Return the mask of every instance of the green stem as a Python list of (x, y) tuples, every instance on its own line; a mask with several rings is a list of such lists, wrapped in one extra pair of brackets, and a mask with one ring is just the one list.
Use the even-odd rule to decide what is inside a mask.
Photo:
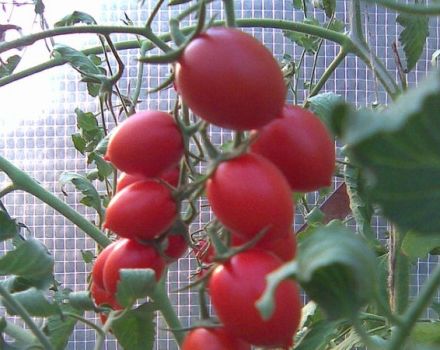
[(412, 303), (404, 314), (402, 324), (396, 328), (395, 332), (393, 333), (387, 350), (401, 350), (406, 339), (410, 334), (413, 327), (421, 315), (431, 302), (440, 285), (440, 266), (439, 264), (431, 275), (429, 280), (424, 284), (420, 293), (416, 300)]
[(173, 306), (170, 301), (166, 288), (165, 278), (161, 278), (163, 279), (158, 283), (156, 288), (154, 292), (151, 296), (161, 313), (173, 335), (177, 343), (181, 346), (183, 342), (186, 333), (182, 330), (182, 326), (176, 314)]
[[(144, 65), (142, 62), (138, 62), (137, 72), (137, 76), (135, 89), (131, 98), (132, 100), (132, 104), (129, 111), (127, 115), (131, 115), (135, 113), (135, 109), (137, 105), (139, 98), (141, 90), (143, 80), (144, 70)], [(141, 43), (140, 54), (141, 56), (145, 56), (146, 53), (148, 49), (148, 43), (149, 42), (145, 41)]]
[(111, 243), (110, 239), (103, 234), (99, 229), (84, 217), (54, 195), (42, 187), (38, 182), (4, 158), (0, 156), (0, 170), (4, 171), (17, 188), (33, 195), (60, 213), (80, 228), (100, 245), (104, 247)]
[(351, 29), (350, 33), (351, 45), (350, 51), (364, 61), (373, 72), (378, 80), (381, 82), (384, 88), (391, 97), (394, 100), (400, 92), (399, 88), (393, 77), (390, 74), (381, 60), (370, 50), (364, 35), (363, 33), (362, 20), (361, 16), (362, 12), (360, 6), (360, 0), (352, 0), (350, 11), (350, 19)]
[(31, 344), (35, 342), (35, 337), (28, 331), (8, 321), (6, 321), (6, 325), (3, 331), (6, 334), (12, 338), (23, 342), (27, 344)]
[(101, 327), (79, 315), (73, 313), (67, 312), (63, 312), (63, 314), (64, 316), (73, 318), (87, 325), (93, 329), (99, 334), (103, 336), (105, 336), (105, 334)]
[(14, 184), (9, 184), (1, 190), (0, 191), (0, 199), (4, 197), (6, 195), (18, 189), (17, 188)]
[(298, 90), (299, 82), (301, 74), (301, 70), (300, 68), (302, 67), (306, 53), (306, 51), (307, 50), (303, 49), (298, 64), (296, 68), (295, 76), (294, 91), (294, 103), (295, 105), (298, 104)]
[(440, 4), (432, 3), (428, 5), (422, 4), (408, 4), (401, 1), (389, 0), (363, 0), (366, 2), (380, 5), (384, 7), (404, 13), (416, 15), (422, 15), (433, 16), (440, 15)]
[(146, 28), (151, 28), (152, 23), (154, 19), (158, 13), (165, 0), (159, 0), (153, 9), (153, 10), (149, 16), (145, 25)]
[(410, 268), (408, 258), (402, 254), (401, 249), (404, 236), (402, 233), (393, 226), (390, 226), (390, 238), (389, 269), (389, 277), (388, 281), (390, 294), (390, 303), (392, 311), (397, 314), (403, 314), (408, 305), (409, 297), (409, 282)]
[(226, 19), (226, 25), (229, 27), (234, 27), (236, 26), (235, 15), (234, 4), (234, 0), (223, 0), (224, 7), (225, 11)]
[[(309, 98), (314, 96), (319, 92), (336, 69), (341, 63), (345, 58), (347, 55), (347, 51), (342, 45), (339, 52), (324, 72), (316, 84), (311, 91), (308, 97)], [(307, 102), (306, 100), (305, 105)]]
[(150, 37), (150, 33), (143, 27), (121, 26), (109, 26), (90, 25), (86, 26), (74, 26), (60, 27), (28, 35), (15, 40), (0, 43), (0, 53), (20, 47), (31, 45), (40, 40), (61, 35), (74, 34), (96, 34), (109, 35), (115, 33), (119, 33), (139, 35), (145, 37), (153, 42)]
[(3, 303), (13, 310), (16, 314), (20, 316), (24, 323), (28, 326), (30, 330), (35, 336), (39, 341), (45, 350), (53, 350), (53, 347), (49, 340), (41, 330), (34, 322), (31, 317), (21, 304), (17, 302), (7, 290), (0, 284), (0, 295), (3, 299)]

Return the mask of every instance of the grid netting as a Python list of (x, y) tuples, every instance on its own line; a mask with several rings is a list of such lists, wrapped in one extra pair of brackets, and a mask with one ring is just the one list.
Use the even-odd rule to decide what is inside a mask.
[[(94, 219), (93, 213), (78, 203), (81, 197), (70, 185), (66, 187), (63, 195), (58, 179), (61, 173), (68, 171), (83, 173), (87, 171), (86, 160), (72, 147), (71, 134), (77, 131), (74, 109), (78, 107), (84, 111), (96, 112), (98, 108), (97, 101), (88, 97), (85, 84), (80, 83), (77, 73), (67, 66), (40, 73), (31, 79), (21, 81), (0, 89), (0, 153), (38, 180), (43, 186), (90, 219)], [(62, 287), (78, 291), (87, 289), (87, 278), (92, 266), (83, 262), (81, 250), (95, 251), (95, 243), (62, 216), (30, 195), (14, 191), (3, 200), (11, 215), (28, 226), (30, 234), (43, 242), (56, 259), (55, 274)], [(385, 94), (363, 62), (353, 56), (348, 56), (326, 84), (323, 91), (334, 92), (359, 106), (387, 102)], [(89, 13), (101, 24), (121, 23), (125, 13), (136, 23), (144, 23), (156, 2), (147, 0), (141, 9), (136, 1), (77, 1), (73, 4), (62, 4), (55, 0), (46, 0), (46, 17), (51, 24), (74, 9)], [(375, 53), (384, 59), (387, 69), (398, 77), (391, 46), (397, 40), (400, 29), (395, 22), (396, 14), (372, 5), (362, 5), (367, 38)], [(184, 327), (188, 326), (199, 317), (198, 296), (192, 291), (176, 291), (189, 284), (191, 274), (197, 268), (194, 259), (187, 255), (171, 266), (168, 276), (168, 291)], [(236, 1), (236, 16), (240, 18), (271, 18), (293, 20), (303, 20), (303, 14), (292, 7), (292, 1), (258, 0)], [(147, 89), (157, 86), (169, 75), (169, 67), (148, 65), (145, 69), (140, 97), (142, 101), (140, 108), (172, 110), (175, 96), (172, 89), (152, 94), (147, 94)], [(302, 53), (302, 49), (288, 41), (279, 30), (255, 29), (249, 31), (259, 39), (280, 59), (287, 53), (297, 62)], [(431, 18), (430, 25), (430, 35), (421, 61), (409, 76), (410, 85), (415, 84), (427, 74), (433, 52), (439, 48), (439, 21)], [(138, 50), (127, 50), (121, 54), (126, 64), (125, 73), (119, 84), (122, 93), (126, 92), (136, 84)], [(434, 255), (415, 263), (411, 285), (411, 295), (416, 295), (438, 260)], [(78, 323), (68, 345), (68, 349), (93, 349), (95, 341), (94, 331)], [(316, 76), (319, 77), (334, 58), (339, 49), (336, 44), (324, 42), (316, 65)], [(154, 23), (154, 30), (159, 33), (168, 32), (168, 20), (183, 7), (178, 6), (160, 11)], [(156, 348), (161, 350), (176, 349), (174, 341), (164, 329), (166, 325), (158, 318)], [(94, 36), (84, 35), (80, 36), (56, 38), (56, 42), (70, 44), (78, 49), (97, 42)], [(26, 50), (25, 55), (33, 58), (28, 61), (24, 60), (23, 65), (40, 62), (49, 56), (40, 43)], [(220, 145), (231, 138), (230, 131), (211, 127), (212, 140)], [(349, 1), (337, 0), (336, 18), (348, 23)], [(375, 216), (373, 224), (379, 236), (383, 237), (387, 230), (386, 220)], [(313, 66), (313, 56), (305, 55), (302, 77), (309, 77)], [(192, 229), (196, 229), (211, 219), (209, 209), (203, 207), (199, 220)], [(222, 1), (216, 1), (208, 6), (210, 15), (222, 16)], [(106, 343), (106, 349), (117, 349), (116, 341), (109, 339)], [(131, 38), (123, 34), (113, 35), (114, 42)], [(304, 218), (298, 213), (295, 219), (296, 228), (300, 227)], [(308, 197), (310, 204), (315, 204), (318, 198), (315, 193)], [(0, 183), (3, 187), (8, 182), (4, 174), (0, 174)], [(300, 89), (299, 101), (306, 95), (305, 89)], [(316, 15), (319, 19), (324, 20), (322, 12), (317, 10)], [(23, 12), (34, 10), (30, 7), (16, 10)]]

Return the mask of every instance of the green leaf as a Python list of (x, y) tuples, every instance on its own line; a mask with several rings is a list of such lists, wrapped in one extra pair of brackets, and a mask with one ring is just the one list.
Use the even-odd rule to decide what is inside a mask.
[(307, 106), (312, 112), (316, 114), (329, 130), (331, 130), (330, 125), (332, 112), (335, 106), (342, 102), (342, 98), (341, 96), (331, 92), (327, 93), (322, 93), (315, 96), (309, 98), (307, 102)]
[(304, 0), (293, 0), (293, 7), (297, 10), (304, 10), (303, 1)]
[(168, 5), (171, 6), (183, 4), (191, 2), (193, 0), (169, 0), (169, 1)]
[[(44, 328), (44, 332), (49, 338), (51, 343), (54, 347), (55, 350), (63, 350), (67, 348), (67, 344), (77, 322), (76, 318), (70, 317), (63, 317), (59, 315), (54, 315), (47, 318), (47, 323)], [(83, 312), (79, 311), (68, 304), (61, 305), (61, 307), (63, 314), (68, 312), (79, 316), (83, 316)]]
[(18, 65), (22, 58), (18, 55), (11, 55), (6, 61), (6, 63), (2, 62), (0, 62), (0, 78), (10, 75), (14, 72), (15, 69)]
[[(60, 312), (58, 305), (49, 302), (46, 298), (42, 291), (32, 288), (25, 291), (12, 294), (12, 296), (31, 316), (40, 317), (46, 317)], [(17, 315), (16, 311), (9, 305), (3, 300), (7, 310), (10, 315)]]
[(33, 239), (30, 239), (17, 245), (16, 249), (8, 252), (0, 258), (0, 275), (14, 275), (22, 277), (37, 288), (45, 288), (53, 279), (53, 268), (54, 262), (53, 258), (48, 252), (46, 247), (38, 241)]
[(104, 160), (103, 157), (95, 152), (91, 152), (88, 157), (88, 163), (95, 163), (98, 170), (98, 178), (102, 181), (106, 178), (113, 174), (114, 168), (111, 164)]
[(415, 260), (419, 258), (425, 258), (433, 250), (440, 247), (440, 233), (425, 234), (414, 231), (409, 231), (405, 236), (402, 245), (402, 250), (411, 260)]
[(417, 322), (411, 334), (411, 339), (418, 343), (430, 345), (440, 345), (440, 322)]
[(154, 346), (155, 336), (156, 333), (154, 320), (155, 318), (155, 314), (154, 310), (150, 304), (143, 304), (137, 308), (129, 311), (112, 323), (112, 330), (119, 343), (124, 350), (152, 350)]
[(313, 0), (313, 4), (315, 8), (318, 8), (324, 10), (325, 13), (328, 18), (332, 17), (335, 11), (336, 7), (336, 0)]
[(84, 262), (87, 263), (92, 263), (95, 257), (94, 253), (92, 251), (86, 250), (81, 250), (81, 254)]
[(335, 319), (352, 316), (371, 299), (377, 280), (376, 270), (377, 266), (375, 257), (362, 240), (339, 222), (333, 221), (326, 226), (319, 227), (303, 241), (299, 248), (297, 279), (308, 295), (314, 301), (326, 312), (330, 319)]
[(440, 111), (440, 71), (432, 73), (427, 80), (419, 84), (418, 88), (408, 91), (386, 110), (381, 112), (362, 110), (356, 111), (345, 105), (335, 108), (333, 113), (332, 124), (347, 145), (346, 151), (352, 161), (362, 169), (366, 182), (366, 188), (372, 201), (381, 207), (383, 215), (395, 223), (401, 232), (412, 230), (423, 233), (440, 233), (440, 194), (438, 190), (440, 182), (440, 120), (436, 111)]
[(68, 46), (61, 44), (56, 44), (53, 49), (52, 53), (55, 57), (59, 57), (65, 59), (70, 63), (72, 67), (82, 74), (93, 75), (97, 77), (95, 82), (99, 82), (98, 76), (101, 76), (101, 71), (93, 62), (93, 61), (82, 52)]
[(397, 17), (396, 21), (404, 28), (399, 37), (399, 42), (402, 44), (406, 59), (407, 66), (406, 68), (406, 72), (411, 71), (416, 65), (423, 52), (427, 37), (429, 36), (429, 19), (425, 16), (419, 16), (412, 14), (406, 14), (401, 13)]
[(75, 11), (72, 13), (64, 17), (53, 25), (56, 27), (72, 26), (79, 23), (83, 23), (88, 25), (97, 24), (96, 20), (90, 15), (86, 13), (79, 11)]
[(80, 153), (84, 155), (84, 153), (87, 143), (85, 139), (78, 133), (76, 133), (71, 135), (72, 139), (75, 149), (79, 151)]
[(305, 329), (301, 329), (299, 336), (295, 340), (296, 345), (294, 350), (323, 350), (327, 349), (330, 341), (337, 335), (338, 327), (341, 323), (338, 321), (329, 321), (321, 320), (315, 324), (311, 327)]
[[(301, 33), (292, 31), (284, 31), (284, 36), (298, 45), (304, 48), (308, 54), (314, 54), (317, 50), (320, 42), (320, 38), (306, 34)], [(314, 19), (305, 19), (302, 23), (313, 25), (320, 27), (319, 21), (313, 18)]]
[(0, 211), (0, 241), (3, 241), (17, 236), (18, 232), (18, 227), (16, 221), (9, 216), (6, 212), (2, 211)]
[(100, 217), (104, 217), (104, 210), (102, 206), (101, 201), (99, 194), (91, 182), (85, 177), (79, 174), (71, 172), (64, 172), (59, 179), (60, 182), (63, 186), (68, 183), (72, 183), (78, 191), (79, 191), (83, 194), (83, 198), (81, 199), (81, 203), (87, 206), (95, 209)]
[(90, 297), (90, 293), (87, 291), (82, 291), (78, 292), (72, 292), (68, 294), (69, 302), (71, 306), (78, 310), (85, 311), (91, 310), (95, 310), (95, 306), (91, 298)]
[(121, 279), (118, 283), (118, 287), (116, 296), (119, 304), (124, 307), (128, 307), (134, 304), (137, 299), (149, 296), (154, 290), (156, 287), (155, 271), (151, 269), (122, 269), (120, 272)]
[[(365, 184), (361, 175), (361, 169), (358, 168), (351, 165), (346, 165), (344, 168), (344, 177), (347, 193), (350, 200), (350, 208), (354, 219), (355, 219), (357, 230), (365, 239), (371, 248), (375, 250), (376, 252), (385, 253), (385, 249), (377, 238), (375, 233), (372, 228), (371, 223), (372, 217), (374, 213), (374, 209), (369, 197), (368, 192), (365, 188)], [(346, 157), (347, 163), (349, 161)]]
[(326, 23), (325, 22), (324, 27), (328, 27), (328, 29), (339, 32), (344, 32), (345, 28), (345, 23), (342, 21), (334, 18), (330, 24)]
[[(89, 112), (84, 112), (80, 109), (76, 107), (75, 112), (77, 116), (77, 124), (78, 128), (87, 132), (93, 132), (99, 129), (99, 127), (96, 118), (93, 113)], [(87, 141), (89, 141), (88, 138)]]
[(34, 4), (35, 4), (34, 8), (34, 12), (38, 15), (42, 15), (44, 13), (45, 7), (45, 6), (42, 0), (34, 0)]
[(101, 87), (101, 84), (99, 84), (91, 82), (87, 82), (87, 88), (88, 92), (91, 97), (96, 97), (99, 95)]

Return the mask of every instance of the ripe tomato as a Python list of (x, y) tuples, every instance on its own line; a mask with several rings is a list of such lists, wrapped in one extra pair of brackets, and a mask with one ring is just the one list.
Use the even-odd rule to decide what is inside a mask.
[(273, 164), (263, 157), (255, 154), (249, 153), (220, 164), (211, 178), (207, 182), (206, 192), (208, 200), (215, 215), (226, 227), (248, 239), (252, 238), (264, 229), (268, 230), (260, 242), (265, 242), (285, 236), (290, 232), (293, 220), (294, 208), (289, 186), (283, 175)]
[(94, 300), (96, 305), (100, 306), (105, 305), (109, 305), (112, 309), (117, 310), (118, 310), (123, 308), (118, 304), (114, 295), (98, 285), (96, 283), (92, 282), (91, 289), (91, 293), (92, 297)]
[(185, 238), (182, 234), (168, 234), (165, 241), (166, 246), (163, 251), (163, 253), (166, 257), (169, 263), (177, 260), (185, 254), (188, 249), (188, 245)]
[[(124, 188), (133, 183), (148, 179), (152, 179), (138, 174), (133, 175), (133, 174), (122, 173), (119, 177), (117, 182), (116, 191), (114, 192), (119, 192)], [(174, 187), (178, 186), (180, 171), (179, 167), (173, 167), (160, 174), (158, 177), (158, 179), (167, 183)]]
[(250, 345), (226, 332), (224, 328), (197, 328), (190, 331), (185, 338), (182, 346), (182, 350), (252, 350)]
[(277, 288), (274, 298), (275, 307), (273, 315), (267, 320), (263, 320), (255, 304), (265, 290), (267, 274), (282, 266), (282, 261), (272, 254), (259, 249), (251, 249), (234, 256), (229, 260), (215, 269), (209, 281), (209, 291), (213, 305), (219, 318), (227, 331), (253, 345), (265, 347), (287, 347), (292, 345), (294, 335), (299, 325), (301, 314), (301, 304), (299, 292), (296, 283), (291, 280), (284, 280)]
[(330, 186), (335, 164), (335, 145), (327, 130), (318, 117), (311, 112), (296, 106), (285, 105), (280, 117), (257, 131), (258, 137), (251, 147), (252, 151), (262, 155), (271, 161), (282, 171), (289, 183), (292, 190), (302, 192), (314, 191), (322, 187)]
[(104, 226), (122, 237), (131, 238), (138, 238), (147, 240), (155, 238), (171, 227), (177, 215), (177, 207), (169, 189), (165, 185), (153, 180), (144, 180), (130, 185), (119, 192), (111, 199), (106, 211)]
[[(262, 249), (268, 251), (272, 253), (278, 257), (283, 261), (288, 261), (293, 260), (296, 254), (297, 243), (296, 242), (296, 238), (293, 232), (284, 237), (279, 239), (263, 242), (257, 242), (254, 247)], [(233, 247), (245, 244), (248, 240), (235, 233), (231, 233), (231, 244)]]
[(269, 51), (260, 42), (250, 35), (236, 29), (220, 27), (214, 27), (201, 34), (190, 43), (184, 51), (176, 66), (176, 86), (184, 101), (197, 115), (211, 123), (223, 127), (238, 130), (247, 130), (261, 127), (276, 117), (282, 108), (285, 99), (286, 89), (281, 71), (277, 62)]
[(184, 147), (181, 134), (177, 125), (173, 119), (169, 114), (158, 111), (143, 111), (133, 115), (121, 123), (110, 137), (105, 159), (111, 162), (119, 169), (130, 174), (139, 174), (148, 177), (156, 177), (161, 173), (177, 165), (183, 154)]
[(119, 272), (121, 269), (140, 268), (150, 268), (154, 270), (156, 274), (156, 279), (159, 280), (165, 267), (165, 262), (153, 246), (149, 244), (143, 244), (131, 239), (122, 239), (120, 244), (117, 245), (108, 257), (103, 269), (103, 281), (105, 289), (111, 294), (115, 294), (117, 290), (117, 284), (121, 278)]
[(102, 289), (104, 288), (103, 281), (103, 269), (108, 257), (115, 247), (116, 245), (120, 243), (119, 239), (118, 241), (113, 242), (102, 250), (97, 257), (94, 263), (92, 271), (92, 281), (95, 288), (100, 287), (98, 288)]

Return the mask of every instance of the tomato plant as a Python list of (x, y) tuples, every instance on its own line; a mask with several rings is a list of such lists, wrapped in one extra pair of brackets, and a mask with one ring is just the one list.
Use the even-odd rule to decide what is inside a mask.
[(309, 111), (297, 106), (286, 105), (280, 114), (280, 118), (273, 121), (256, 132), (256, 138), (251, 147), (252, 151), (262, 155), (271, 161), (280, 169), (287, 179), (292, 190), (300, 192), (307, 192), (330, 186), (335, 166), (335, 144), (325, 127), (318, 117)]
[(114, 196), (108, 206), (104, 226), (118, 234), (119, 236), (129, 238), (154, 239), (171, 227), (177, 215), (177, 206), (170, 191), (165, 185), (153, 180), (145, 180), (133, 184), (125, 188)]
[(198, 328), (191, 330), (185, 338), (184, 342), (182, 345), (182, 350), (202, 350), (206, 349), (215, 350), (250, 350), (251, 346), (243, 341), (231, 335), (222, 328)]
[(221, 163), (207, 183), (206, 192), (209, 202), (215, 215), (229, 229), (249, 239), (266, 230), (268, 230), (261, 239), (262, 242), (285, 237), (290, 231), (293, 219), (294, 208), (289, 187), (287, 182), (282, 174), (274, 165), (264, 158), (258, 155), (250, 153)]
[[(364, 35), (364, 9), (361, 0), (350, 0), (350, 12), (341, 16), (339, 1), (307, 1), (273, 2), (275, 17), (234, 18), (247, 12), (247, 5), (236, 11), (240, 2), (227, 0), (188, 1), (184, 0), (157, 1), (145, 23), (138, 23), (145, 11), (134, 19), (126, 11), (122, 25), (101, 25), (90, 14), (74, 11), (50, 27), (42, 1), (2, 2), (0, 16), (9, 12), (0, 26), (0, 87), (53, 67), (68, 63), (79, 75), (79, 83), (98, 103), (81, 103), (94, 111), (64, 106), (67, 114), (74, 114), (77, 129), (70, 137), (73, 145), (85, 161), (78, 165), (76, 156), (66, 159), (66, 171), (60, 177), (62, 195), (70, 196), (70, 185), (82, 196), (78, 203), (88, 208), (86, 213), (46, 189), (46, 160), (25, 156), (27, 166), (35, 166), (36, 180), (0, 155), (1, 180), (7, 180), (0, 190), (0, 270), (4, 279), (0, 285), (0, 349), (31, 349), (60, 350), (67, 347), (78, 322), (96, 332), (95, 350), (102, 349), (110, 329), (120, 348), (132, 350), (153, 350), (157, 333), (170, 332), (180, 349), (248, 349), (256, 347), (302, 350), (367, 348), (372, 350), (435, 349), (439, 342), (440, 321), (429, 316), (439, 309), (434, 296), (440, 285), (440, 267), (435, 267), (417, 295), (410, 294), (410, 275), (421, 258), (439, 253), (440, 201), (437, 193), (440, 161), (439, 148), (440, 72), (433, 70), (424, 82), (417, 82), (424, 63), (417, 60), (430, 54), (432, 40), (427, 42), (434, 16), (440, 15), (440, 6), (434, 2), (368, 0), (397, 12), (396, 22), (401, 30), (391, 46), (394, 63), (377, 56), (378, 51)], [(78, 235), (85, 233), (97, 243), (98, 258), (93, 251), (80, 250), (90, 276), (68, 288), (56, 279), (66, 264), (56, 265), (55, 256), (37, 240), (42, 226), (49, 235), (48, 219), (28, 225), (11, 214), (22, 212), (7, 197), (18, 190), (37, 198), (78, 227)], [(331, 79), (349, 54), (369, 71), (366, 81), (373, 88), (353, 105), (343, 101), (365, 78), (341, 87)], [(184, 300), (179, 293), (191, 288), (197, 295), (200, 320), (192, 319), (183, 327), (171, 301)], [(25, 35), (26, 28), (9, 22), (14, 6), (30, 5), (44, 31)], [(40, 39), (50, 51), (49, 61), (23, 69), (19, 60)], [(100, 45), (78, 49), (61, 44), (65, 35), (96, 35)], [(191, 280), (170, 299), (170, 282), (183, 271), (168, 271), (181, 266), (191, 266)], [(55, 135), (57, 149), (69, 125), (63, 125), (42, 141), (49, 155)], [(23, 99), (1, 104), (2, 114), (8, 115), (6, 108), (36, 107), (28, 99), (36, 94), (27, 93)], [(159, 34), (154, 23), (161, 10), (171, 17), (167, 28), (162, 20)], [(324, 71), (321, 51), (333, 53), (336, 46), (340, 48)], [(387, 235), (377, 235), (376, 214), (386, 221)], [(13, 137), (5, 141), (2, 136), (0, 147), (12, 155), (8, 146), (22, 144)], [(136, 50), (136, 68), (120, 53), (124, 50)], [(170, 266), (191, 248), (199, 265), (189, 259)], [(88, 320), (91, 310), (100, 315), (103, 326)], [(335, 160), (335, 141), (343, 147), (342, 159)], [(161, 313), (165, 325), (156, 332), (156, 313)], [(70, 235), (72, 231), (55, 223), (51, 229)], [(162, 72), (158, 84), (151, 87), (155, 71)], [(431, 65), (438, 65), (439, 51), (432, 53)], [(299, 284), (307, 302), (302, 313)], [(26, 197), (26, 211), (34, 213), (33, 204)], [(337, 176), (337, 190), (331, 191), (333, 175)], [(271, 53), (258, 37), (275, 49)], [(10, 32), (21, 34), (11, 41)], [(87, 283), (87, 291), (76, 290)], [(170, 65), (160, 70), (156, 64)], [(53, 234), (49, 239), (65, 239)]]
[(301, 303), (298, 289), (294, 281), (285, 280), (279, 285), (275, 294), (275, 310), (270, 319), (264, 320), (257, 309), (255, 303), (261, 297), (266, 285), (266, 275), (283, 265), (281, 260), (270, 253), (257, 249), (253, 249), (238, 254), (216, 268), (209, 281), (209, 290), (212, 301), (219, 318), (228, 331), (254, 345), (269, 347), (287, 347), (292, 345), (294, 335), (298, 327), (301, 316)]
[(116, 128), (109, 141), (106, 154), (105, 159), (111, 162), (119, 169), (129, 174), (137, 174), (152, 177), (160, 176), (161, 173), (177, 165), (183, 154), (183, 148), (182, 137), (179, 129), (172, 117), (166, 113), (158, 111), (142, 111), (125, 120)]
[(211, 28), (201, 34), (188, 45), (179, 59), (176, 68), (176, 82), (177, 90), (185, 102), (197, 115), (215, 125), (236, 130), (247, 130), (261, 127), (276, 117), (284, 103), (286, 90), (282, 74), (277, 62), (272, 55), (261, 43), (251, 36), (236, 29), (219, 27), (221, 28)]

